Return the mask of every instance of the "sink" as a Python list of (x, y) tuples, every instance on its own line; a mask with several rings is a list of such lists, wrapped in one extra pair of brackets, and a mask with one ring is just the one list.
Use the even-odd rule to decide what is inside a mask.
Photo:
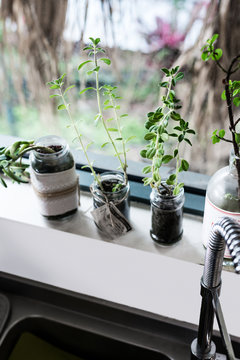
[[(79, 327), (70, 326), (66, 324), (40, 317), (34, 318), (29, 317), (22, 320), (15, 324), (8, 334), (1, 346), (3, 350), (0, 354), (1, 359), (7, 359), (12, 350), (13, 346), (19, 339), (20, 335), (25, 333), (27, 331), (54, 346), (74, 355), (79, 357), (79, 360), (109, 359), (138, 359), (161, 360), (170, 360), (171, 358), (158, 351), (151, 350), (143, 347), (136, 344), (130, 343), (115, 339), (114, 336), (109, 337), (83, 329)], [(56, 360), (63, 358), (56, 356)], [(35, 358), (32, 353), (33, 358)]]
[[(9, 301), (11, 309), (7, 320), (5, 319), (4, 327), (0, 325), (0, 360), (7, 360), (22, 336), (27, 333), (38, 338), (43, 341), (82, 360), (125, 359), (184, 360), (190, 359), (190, 346), (197, 333), (197, 326), (167, 318), (140, 310), (58, 288), (4, 273), (0, 273), (0, 286), (1, 292)], [(215, 331), (213, 339), (216, 344), (219, 353), (224, 354), (224, 350), (218, 333)], [(237, 358), (240, 358), (240, 338), (232, 338), (234, 350)]]

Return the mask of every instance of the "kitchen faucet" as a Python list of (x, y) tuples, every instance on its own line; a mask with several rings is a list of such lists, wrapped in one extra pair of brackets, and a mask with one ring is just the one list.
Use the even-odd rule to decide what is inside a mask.
[(214, 224), (210, 235), (205, 257), (205, 261), (203, 275), (201, 279), (201, 292), (202, 300), (198, 332), (198, 337), (194, 339), (191, 345), (191, 360), (199, 359), (204, 360), (212, 360), (216, 359), (216, 347), (212, 339), (214, 315), (216, 316), (220, 332), (222, 338), (227, 352), (227, 356), (228, 360), (236, 360), (229, 335), (227, 331), (219, 299), (221, 284), (221, 275), (224, 256), (225, 246), (227, 245), (232, 258), (236, 273), (240, 274), (240, 226), (235, 220), (225, 217)]

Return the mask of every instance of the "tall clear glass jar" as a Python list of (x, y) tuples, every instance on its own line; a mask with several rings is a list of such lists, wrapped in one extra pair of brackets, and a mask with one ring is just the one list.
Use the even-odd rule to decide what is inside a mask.
[[(108, 171), (110, 172), (105, 172), (100, 175), (100, 180), (105, 191), (103, 194), (98, 184), (95, 180), (92, 186), (93, 202), (94, 208), (98, 208), (106, 203), (106, 197), (108, 201), (113, 203), (124, 216), (125, 218), (129, 220), (130, 204), (129, 193), (130, 195), (130, 190), (129, 181), (125, 186), (124, 181), (124, 176), (121, 172)], [(112, 187), (117, 184), (122, 184), (121, 188), (115, 192), (112, 192)]]
[(151, 227), (150, 234), (153, 240), (158, 243), (162, 245), (170, 245), (180, 240), (182, 236), (183, 230), (182, 224), (183, 218), (183, 207), (185, 198), (184, 195), (184, 190), (182, 187), (179, 194), (174, 196), (174, 195), (169, 196), (163, 186), (158, 190), (153, 188), (150, 196), (151, 210)]
[[(208, 184), (207, 189), (205, 203), (204, 215), (203, 224), (203, 242), (206, 247), (208, 241), (210, 232), (213, 225), (220, 217), (227, 216), (236, 220), (240, 223), (240, 200), (238, 196), (238, 179), (237, 170), (235, 164), (236, 158), (232, 150), (231, 155), (230, 153), (229, 165), (217, 171), (211, 178)], [(230, 258), (230, 254), (226, 248), (225, 255), (226, 258)]]
[(34, 144), (52, 148), (55, 152), (51, 153), (44, 153), (44, 151), (32, 151), (30, 155), (30, 164), (31, 182), (37, 196), (40, 213), (49, 219), (57, 219), (65, 217), (75, 212), (78, 208), (79, 196), (79, 192), (78, 177), (76, 173), (74, 160), (67, 143), (63, 138), (54, 135), (50, 135), (39, 138)]

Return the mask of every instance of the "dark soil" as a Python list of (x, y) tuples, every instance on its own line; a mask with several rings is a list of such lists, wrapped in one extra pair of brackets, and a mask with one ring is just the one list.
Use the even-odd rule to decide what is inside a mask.
[[(51, 149), (56, 153), (62, 150), (63, 149), (62, 145), (51, 145), (47, 147)], [(43, 154), (47, 154), (49, 152), (42, 150), (44, 149), (37, 149), (36, 151), (39, 153)]]
[(183, 212), (183, 208), (171, 211), (164, 211), (152, 205), (152, 226), (150, 232), (152, 239), (158, 243), (164, 245), (170, 245), (180, 240), (182, 236), (183, 231), (182, 224)]

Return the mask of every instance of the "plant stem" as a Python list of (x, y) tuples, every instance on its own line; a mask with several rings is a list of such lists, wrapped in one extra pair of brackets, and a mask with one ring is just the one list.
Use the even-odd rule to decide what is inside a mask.
[(124, 173), (125, 185), (127, 184), (128, 180), (127, 171), (126, 173), (127, 167), (127, 162), (126, 151), (125, 142), (123, 138), (122, 132), (118, 115), (115, 107), (116, 105), (112, 97), (112, 96), (109, 95), (110, 101), (112, 105), (114, 110), (114, 114), (118, 129), (119, 134), (122, 142), (122, 148), (124, 159), (124, 163), (122, 164), (122, 168)]
[(76, 133), (80, 144), (86, 159), (89, 167), (93, 175), (94, 179), (98, 184), (98, 185), (103, 192), (103, 188), (101, 182), (94, 169), (91, 163), (89, 158), (85, 147), (82, 141), (81, 136), (76, 125), (76, 123), (74, 119), (72, 117), (71, 113), (69, 109), (69, 105), (66, 102), (61, 88), (58, 90), (60, 91), (60, 95), (62, 99), (69, 117), (70, 121), (72, 124)]
[[(102, 122), (103, 125), (109, 139), (114, 149), (116, 155), (120, 163), (121, 167), (123, 170), (124, 172), (124, 165), (122, 161), (118, 151), (114, 142), (108, 130), (105, 120), (104, 120), (102, 108), (100, 98), (100, 93), (99, 82), (98, 71), (95, 72), (96, 85), (97, 101), (99, 112)], [(94, 52), (93, 50), (94, 56), (94, 62), (96, 67), (98, 66), (96, 54), (96, 45), (94, 45)]]
[(238, 61), (240, 57), (240, 55), (237, 55), (232, 61), (227, 72), (227, 76), (225, 80), (225, 89), (227, 105), (228, 112), (230, 125), (230, 130), (232, 134), (232, 141), (234, 150), (236, 165), (237, 172), (238, 178), (238, 200), (240, 203), (240, 166), (239, 151), (239, 147), (236, 141), (235, 136), (235, 129), (236, 123), (234, 123), (234, 120), (232, 106), (232, 95), (231, 95), (229, 87), (230, 77), (232, 73), (232, 69), (236, 61)]

